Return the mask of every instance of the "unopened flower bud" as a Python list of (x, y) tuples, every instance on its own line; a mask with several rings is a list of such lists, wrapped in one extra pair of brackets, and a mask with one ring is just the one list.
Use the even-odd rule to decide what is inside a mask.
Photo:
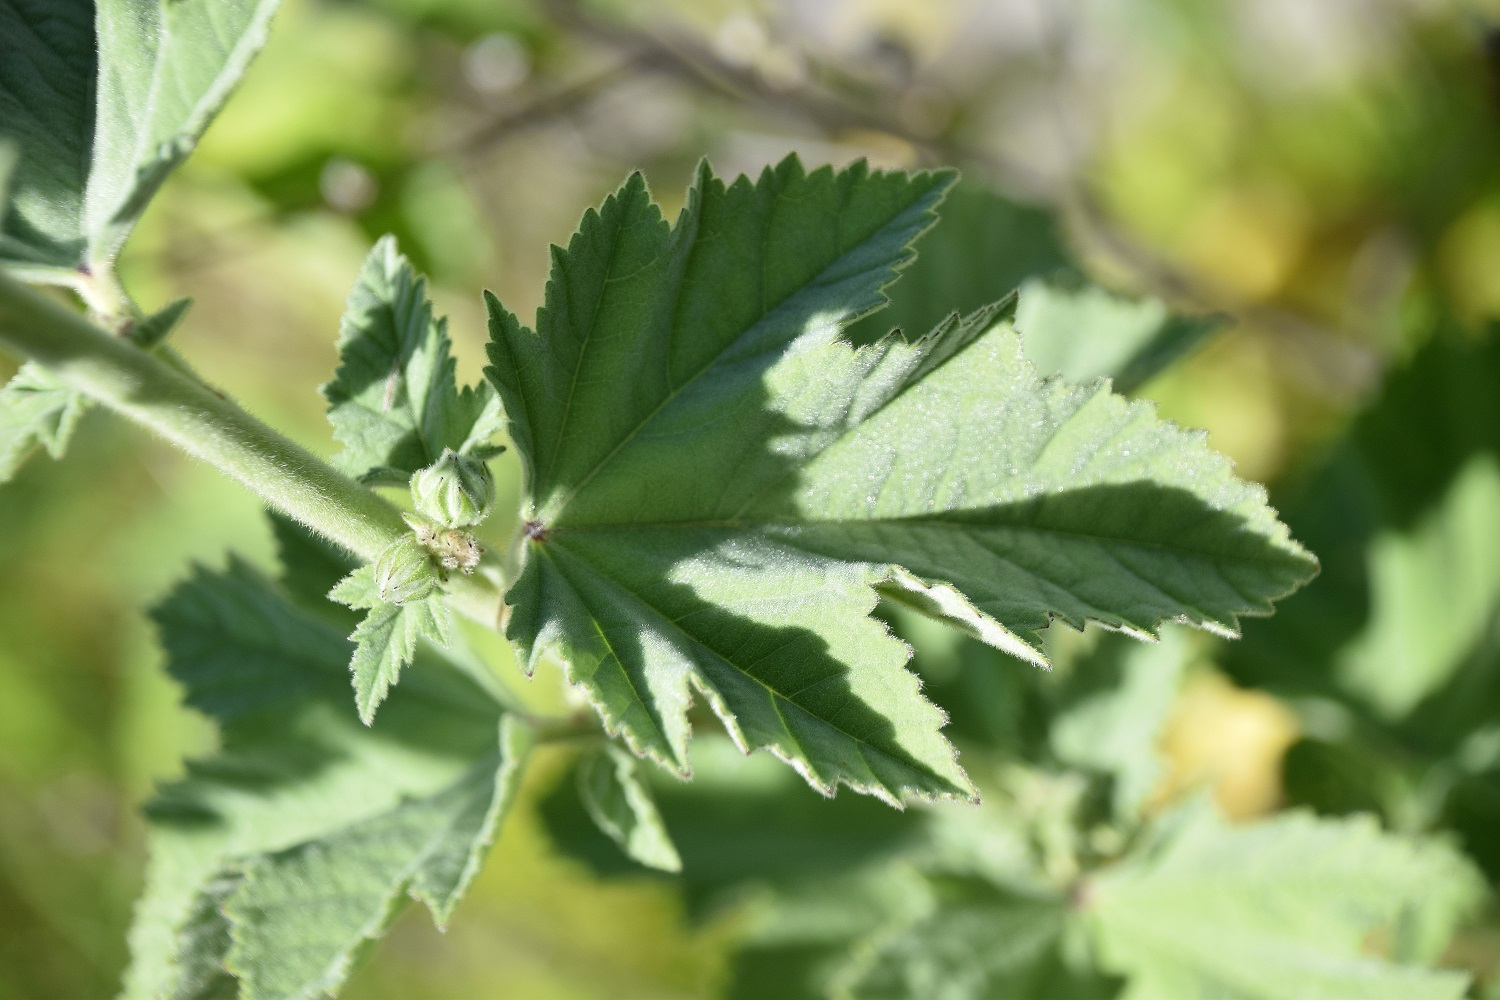
[(439, 583), (438, 573), (429, 553), (413, 535), (406, 535), (387, 547), (379, 556), (374, 566), (374, 577), (380, 600), (397, 604), (403, 604), (429, 597), (437, 590)]
[(470, 457), (458, 454), (448, 449), (434, 465), (414, 473), (410, 485), (414, 504), (418, 513), (449, 529), (474, 527), (484, 521), (492, 511), (495, 500), (495, 488), (492, 475), (485, 464)]

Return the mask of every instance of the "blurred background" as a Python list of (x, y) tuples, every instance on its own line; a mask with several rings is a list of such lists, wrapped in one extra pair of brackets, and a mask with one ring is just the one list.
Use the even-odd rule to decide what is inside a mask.
[[(1184, 312), (1226, 312), (1235, 325), (1140, 391), (1181, 423), (1208, 428), (1213, 443), (1293, 509), (1357, 415), (1432, 342), (1478, 351), (1500, 308), (1500, 32), (1500, 4), (1438, 0), (640, 0), (287, 0), (265, 52), (189, 164), (170, 182), (125, 251), (123, 278), (144, 308), (195, 298), (176, 345), (211, 380), (320, 455), (334, 451), (315, 386), (330, 377), (342, 301), (371, 242), (389, 231), (431, 279), (469, 381), (482, 367), (484, 287), (524, 317), (541, 301), (551, 243), (565, 243), (581, 212), (639, 167), (670, 216), (702, 156), (722, 175), (756, 171), (794, 149), (810, 164), (958, 165), (969, 193), (1027, 234), (1021, 262), (991, 261), (995, 299), (1032, 271), (1070, 265), (1118, 292), (1160, 296)], [(0, 498), (0, 998), (47, 1000), (112, 996), (126, 958), (124, 934), (145, 861), (139, 804), (214, 739), (208, 725), (181, 708), (143, 612), (197, 561), (218, 565), (231, 549), (269, 566), (272, 535), (250, 496), (122, 423), (91, 414), (65, 463), (36, 460)], [(355, 998), (643, 998), (716, 996), (728, 977), (734, 920), (690, 921), (670, 884), (644, 877), (605, 881), (549, 847), (535, 808), (566, 763), (543, 760), (479, 883), (444, 936), (414, 907), (348, 990)], [(1431, 795), (1432, 763), (1459, 753), (1387, 734), (1361, 742), (1359, 685), (1314, 684), (1250, 625), (1244, 652), (1208, 647), (1183, 683), (1160, 739), (1159, 799), (1208, 783), (1229, 815), (1245, 820), (1302, 801), (1329, 811), (1374, 808), (1396, 827), (1464, 831), (1500, 816), (1500, 790), (1482, 761)], [(1500, 923), (1479, 922), (1449, 957), (1489, 980), (1500, 957)], [(1467, 614), (1486, 635), (1496, 618), (1491, 572)], [(490, 644), (499, 672), (516, 679), (506, 651)], [(509, 455), (496, 469), (518, 490)], [(555, 697), (541, 677), (527, 697)]]

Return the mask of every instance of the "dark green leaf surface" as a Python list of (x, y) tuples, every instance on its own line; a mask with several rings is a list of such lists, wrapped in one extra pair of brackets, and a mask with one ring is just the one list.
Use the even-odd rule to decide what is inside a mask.
[(1172, 618), (1232, 634), (1242, 614), (1260, 614), (1312, 573), (1316, 563), (1290, 540), (1258, 488), (1240, 482), (1198, 434), (1183, 432), (1097, 385), (1038, 380), (1003, 305), (951, 320), (915, 344), (893, 337), (856, 351), (837, 339), (844, 324), (875, 309), (941, 196), (946, 176), (803, 170), (793, 158), (752, 184), (744, 178), (727, 187), (704, 168), (675, 227), (666, 225), (637, 175), (585, 221), (566, 250), (559, 250), (535, 334), (492, 301), (491, 368), (527, 471), (530, 495), (524, 569), (510, 593), (510, 632), (530, 664), (554, 649), (606, 720), (637, 752), (684, 771), (690, 691), (701, 690), (745, 748), (769, 747), (827, 793), (841, 782), (890, 800), (971, 794), (940, 730), (944, 717), (920, 696), (903, 647), (868, 617), (877, 586), (1000, 647), (1039, 663), (1036, 633), (1056, 616), (1078, 626), (1091, 619), (1145, 635)]
[(335, 438), (345, 446), (334, 462), (347, 473), (370, 480), (405, 485), (413, 473), (435, 463), (446, 448), (489, 458), (488, 442), (502, 427), (500, 405), (489, 383), (459, 391), (445, 319), (434, 317), (424, 280), (398, 251), (393, 237), (379, 240), (368, 256), (349, 299), (341, 324), (339, 341), (340, 365), (333, 380), (323, 387)]
[(12, 181), (12, 200), (7, 213), (0, 217), (0, 262), (72, 268), (85, 256), (84, 192), (90, 169), (94, 127), (96, 77), (94, 4), (81, 0), (0, 0), (0, 138), (11, 142), (20, 154)]
[[(443, 659), (419, 652), (417, 667), (390, 699), (373, 728), (360, 724), (348, 697), (349, 644), (331, 620), (294, 607), (277, 587), (237, 561), (224, 573), (198, 573), (156, 611), (172, 674), (186, 687), (188, 703), (218, 720), (223, 746), (213, 757), (190, 764), (188, 778), (164, 789), (150, 809), (152, 854), (146, 894), (137, 908), (125, 997), (218, 997), (226, 981), (219, 971), (228, 959), (245, 995), (259, 998), (317, 996), (345, 974), (352, 956), (406, 894), (416, 895), (444, 919), (486, 848), (508, 796), (525, 733), (497, 748), (502, 711), (490, 696)], [(317, 926), (297, 925), (302, 947), (290, 948), (276, 935), (295, 932), (280, 912), (318, 913)], [(305, 559), (301, 574), (317, 572)]]

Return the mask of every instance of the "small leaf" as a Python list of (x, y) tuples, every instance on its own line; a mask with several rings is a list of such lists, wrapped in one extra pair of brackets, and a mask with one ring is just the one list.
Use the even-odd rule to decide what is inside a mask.
[[(231, 909), (245, 870), (276, 870), (278, 858), (295, 857), (299, 845), (322, 843), (322, 857), (348, 875), (350, 892), (369, 898), (390, 896), (389, 882), (371, 889), (356, 882), (368, 872), (358, 846), (380, 839), (382, 826), (407, 830), (424, 803), (470, 803), (450, 811), (449, 835), (423, 841), (422, 877), (410, 883), (445, 918), (493, 833), (493, 820), (473, 821), (486, 779), (495, 785), (486, 807), (497, 816), (509, 794), (511, 770), (521, 760), (512, 741), (495, 757), (502, 712), (496, 702), (446, 659), (419, 650), (420, 668), (394, 693), (372, 729), (360, 724), (348, 697), (349, 644), (331, 621), (292, 605), (284, 593), (248, 566), (234, 560), (226, 573), (198, 572), (155, 611), (172, 675), (186, 687), (188, 703), (214, 717), (221, 729), (221, 750), (189, 765), (187, 778), (164, 788), (149, 808), (152, 860), (131, 934), (132, 959), (124, 995), (131, 1000), (224, 998), (222, 964), (232, 936), (220, 909)], [(233, 928), (235, 941), (276, 932), (246, 919)], [(324, 969), (340, 963), (342, 957), (306, 950), (299, 957)]]
[(359, 716), (368, 725), (373, 721), (376, 710), (399, 679), (402, 671), (415, 657), (419, 639), (426, 638), (445, 648), (449, 643), (449, 614), (440, 594), (402, 604), (381, 600), (372, 567), (361, 567), (344, 579), (329, 595), (330, 599), (357, 609), (368, 609), (368, 613), (349, 638), (356, 644), (350, 666)]
[(676, 873), (682, 869), (681, 860), (661, 817), (650, 791), (638, 775), (636, 758), (613, 744), (608, 744), (603, 748), (586, 754), (578, 768), (578, 788), (584, 807), (597, 826), (623, 849), (627, 855), (645, 866)]
[(1030, 279), (1020, 289), (1015, 324), (1021, 334), (1026, 355), (1043, 374), (1059, 373), (1070, 381), (1081, 382), (1108, 376), (1117, 392), (1132, 393), (1159, 372), (1188, 354), (1228, 324), (1223, 316), (1185, 317), (1176, 315), (1159, 299), (1130, 300), (1091, 285), (1071, 286), (1064, 282)]
[(0, 482), (10, 481), (36, 449), (44, 449), (54, 459), (62, 457), (80, 420), (90, 407), (89, 401), (46, 370), (31, 362), (26, 362), (10, 382), (0, 389)]
[(1163, 629), (1160, 643), (1144, 645), (1116, 636), (1102, 636), (1099, 650), (1074, 667), (1076, 677), (1097, 689), (1081, 696), (1051, 721), (1050, 743), (1058, 758), (1067, 764), (1112, 775), (1115, 816), (1132, 821), (1156, 785), (1163, 768), (1158, 749), (1161, 730), (1176, 699), (1182, 677), (1195, 651), (1190, 637), (1182, 629)]
[(133, 325), (129, 332), (130, 339), (144, 350), (151, 350), (162, 344), (179, 323), (193, 303), (192, 298), (183, 298), (174, 301), (157, 312)]
[(335, 438), (345, 446), (334, 462), (351, 475), (383, 483), (405, 485), (414, 473), (435, 464), (449, 447), (463, 454), (479, 453), (490, 458), (497, 452), (488, 442), (501, 428), (501, 410), (493, 389), (486, 383), (459, 391), (445, 320), (434, 318), (424, 280), (398, 251), (394, 238), (386, 236), (374, 246), (350, 295), (341, 324), (339, 343), (340, 365), (333, 380), (323, 387)]
[[(81, 419), (94, 406), (89, 398), (75, 391), (45, 369), (27, 361), (10, 382), (0, 389), (0, 483), (10, 481), (36, 449), (44, 449), (53, 460), (62, 457)], [(191, 300), (183, 298), (136, 324), (130, 336), (146, 349), (160, 344), (180, 320)]]
[(1403, 921), (1415, 920), (1444, 941), (1458, 919), (1472, 912), (1485, 895), (1482, 878), (1462, 856), (1440, 841), (1386, 835), (1369, 816), (1332, 821), (1296, 811), (1249, 827), (1229, 828), (1200, 802), (1162, 821), (1152, 842), (1131, 860), (1081, 889), (1103, 967), (1130, 978), (1126, 999), (1211, 995), (1229, 1000), (1277, 1000), (1291, 996), (1315, 996), (1332, 1000), (1457, 1000), (1465, 994), (1466, 973), (1396, 965), (1371, 956), (1367, 949), (1374, 933), (1397, 934)]
[(522, 569), (506, 600), (513, 608), (508, 630), (528, 667), (553, 650), (605, 719), (635, 752), (685, 773), (688, 703), (699, 690), (745, 749), (770, 748), (826, 794), (842, 783), (891, 801), (973, 794), (940, 730), (945, 719), (905, 667), (909, 651), (869, 617), (878, 587), (1015, 655), (1042, 663), (1038, 634), (1055, 617), (1079, 627), (1091, 620), (1145, 636), (1170, 619), (1233, 634), (1242, 615), (1263, 614), (1316, 570), (1316, 562), (1289, 538), (1259, 488), (1239, 481), (1202, 438), (1158, 419), (1149, 403), (1129, 403), (1102, 385), (1043, 380), (1023, 357), (1008, 301), (947, 322), (914, 344), (894, 336), (857, 350), (838, 339), (846, 324), (878, 308), (951, 179), (945, 174), (803, 171), (794, 157), (759, 178), (724, 185), (705, 165), (675, 226), (667, 226), (637, 175), (585, 220), (566, 250), (558, 250), (536, 333), (524, 328), (491, 297), (491, 366), (529, 482)]

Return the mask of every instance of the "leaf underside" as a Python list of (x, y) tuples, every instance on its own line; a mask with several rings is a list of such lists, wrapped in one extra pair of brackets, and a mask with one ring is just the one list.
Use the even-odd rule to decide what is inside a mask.
[(1371, 934), (1395, 931), (1399, 921), (1425, 930), (1441, 946), (1459, 919), (1471, 913), (1485, 894), (1481, 877), (1463, 857), (1440, 841), (1407, 839), (1384, 833), (1370, 816), (1331, 821), (1293, 812), (1249, 827), (1229, 828), (1206, 807), (1188, 807), (1165, 822), (1155, 844), (1132, 862), (1099, 878), (1090, 914), (1102, 966), (1130, 977), (1125, 999), (1210, 995), (1236, 1000), (1268, 1000), (1291, 996), (1327, 997), (1331, 1000), (1455, 1000), (1465, 994), (1466, 973), (1394, 964), (1369, 955)]
[(0, 139), (12, 140), (20, 149), (12, 207), (0, 222), (0, 262), (64, 269), (110, 264), (160, 183), (191, 151), (262, 45), (278, 0), (99, 0), (5, 0), (0, 3), (0, 37), (5, 40), (5, 58), (0, 60)]
[[(123, 995), (130, 1000), (201, 1000), (230, 996), (261, 1000), (323, 996), (339, 986), (357, 957), (408, 896), (423, 900), (441, 923), (474, 875), (514, 790), (517, 769), (529, 746), (529, 735), (454, 666), (434, 655), (391, 697), (373, 728), (360, 723), (348, 698), (347, 667), (351, 651), (334, 616), (293, 605), (283, 591), (240, 562), (223, 573), (199, 572), (155, 612), (173, 675), (186, 686), (188, 702), (220, 723), (222, 747), (213, 757), (190, 763), (187, 779), (164, 788), (150, 808), (152, 859), (131, 935), (132, 961)], [(326, 590), (337, 578), (338, 554), (319, 555), (317, 543), (306, 537), (283, 549), (293, 560), (287, 579)]]
[(840, 782), (887, 799), (969, 796), (973, 792), (942, 734), (943, 714), (921, 697), (905, 647), (869, 616), (879, 588), (1019, 656), (1041, 663), (1037, 632), (1056, 616), (1078, 627), (1090, 619), (1143, 635), (1174, 619), (1227, 633), (1309, 577), (1316, 563), (1287, 536), (1259, 488), (1239, 481), (1199, 435), (1182, 431), (1096, 382), (1080, 386), (1040, 378), (1022, 355), (1009, 301), (949, 320), (915, 343), (892, 336), (858, 350), (839, 340), (847, 324), (875, 310), (931, 218), (952, 175), (803, 170), (795, 159), (726, 186), (705, 165), (675, 226), (667, 225), (637, 174), (585, 221), (566, 249), (556, 249), (545, 303), (532, 333), (491, 298), (491, 367), (529, 483), (524, 568), (507, 598), (513, 609), (508, 632), (529, 664), (555, 650), (606, 721), (637, 752), (685, 774), (690, 692), (700, 690), (744, 748), (770, 748), (827, 794)]

